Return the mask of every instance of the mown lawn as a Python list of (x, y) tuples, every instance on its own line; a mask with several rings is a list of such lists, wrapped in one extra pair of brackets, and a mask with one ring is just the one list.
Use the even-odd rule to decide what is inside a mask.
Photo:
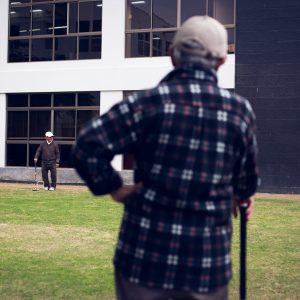
[[(0, 299), (87, 299), (114, 300), (112, 258), (123, 207), (115, 203), (108, 197), (94, 197), (83, 188), (60, 188), (55, 192), (31, 192), (32, 186), (1, 185), (0, 194)], [(248, 299), (300, 299), (300, 237), (299, 230), (300, 220), (300, 199), (291, 199), (284, 197), (265, 198), (262, 197), (256, 200), (255, 213), (248, 227)], [(238, 253), (239, 242), (238, 221), (234, 221), (235, 230), (233, 242), (234, 277), (231, 286), (231, 299), (238, 299)]]

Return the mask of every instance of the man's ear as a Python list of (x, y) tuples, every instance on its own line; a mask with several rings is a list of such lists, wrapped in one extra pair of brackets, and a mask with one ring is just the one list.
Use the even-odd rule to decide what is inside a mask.
[(216, 64), (215, 69), (218, 70), (220, 66), (221, 66), (226, 62), (227, 56), (226, 56), (222, 58), (219, 58)]

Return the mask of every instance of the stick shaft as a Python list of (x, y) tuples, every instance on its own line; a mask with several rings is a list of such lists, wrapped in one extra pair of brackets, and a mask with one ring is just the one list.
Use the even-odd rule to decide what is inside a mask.
[(247, 288), (246, 284), (247, 276), (246, 278), (247, 273), (246, 266), (246, 257), (247, 251), (246, 253), (247, 245), (246, 246), (247, 238), (247, 224), (246, 215), (247, 205), (241, 205), (240, 208), (240, 260), (240, 298), (241, 300), (245, 300), (247, 296)]

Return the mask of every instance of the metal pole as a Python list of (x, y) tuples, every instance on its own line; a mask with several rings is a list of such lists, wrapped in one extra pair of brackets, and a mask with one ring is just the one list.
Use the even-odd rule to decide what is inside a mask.
[(246, 300), (247, 296), (247, 288), (246, 283), (247, 279), (246, 277), (247, 273), (246, 266), (246, 251), (247, 245), (246, 247), (247, 237), (247, 221), (246, 219), (247, 203), (243, 203), (241, 204), (240, 205), (240, 299), (242, 300)]

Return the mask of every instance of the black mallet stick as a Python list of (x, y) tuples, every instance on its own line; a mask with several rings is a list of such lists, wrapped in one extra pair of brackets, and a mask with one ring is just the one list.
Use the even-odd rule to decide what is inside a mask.
[(241, 203), (240, 206), (240, 299), (242, 300), (246, 300), (247, 296), (247, 291), (246, 280), (247, 282), (246, 273), (247, 273), (246, 266), (246, 262), (247, 234), (247, 224), (246, 213), (248, 205), (247, 203)]

